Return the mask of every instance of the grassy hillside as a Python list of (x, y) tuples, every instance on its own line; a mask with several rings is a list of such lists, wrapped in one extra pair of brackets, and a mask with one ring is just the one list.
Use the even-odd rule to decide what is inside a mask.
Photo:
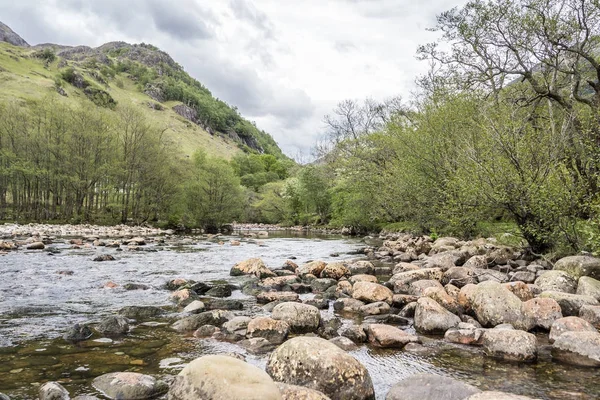
[[(235, 109), (216, 99), (199, 83), (192, 78), (166, 54), (149, 45), (129, 45), (121, 42), (108, 44), (95, 49), (82, 47), (74, 48), (55, 45), (41, 45), (29, 48), (19, 47), (0, 41), (0, 102), (16, 101), (26, 106), (30, 101), (50, 99), (75, 107), (93, 97), (90, 93), (99, 93), (102, 99), (110, 99), (107, 104), (96, 103), (113, 109), (128, 105), (132, 105), (139, 110), (152, 125), (163, 129), (165, 137), (176, 145), (183, 157), (189, 157), (198, 149), (204, 149), (208, 154), (229, 159), (241, 152), (269, 153), (279, 157), (284, 157), (279, 148), (270, 136), (259, 130), (240, 116)], [(180, 92), (168, 93), (157, 101), (146, 92), (178, 87)], [(174, 111), (173, 107), (182, 106), (180, 98), (191, 107), (184, 106), (183, 110), (192, 110), (196, 118), (186, 118)], [(229, 119), (219, 125), (211, 119), (216, 109)], [(77, 85), (63, 78), (70, 74), (80, 78)], [(201, 104), (206, 104), (212, 108), (200, 109)], [(81, 87), (81, 79), (87, 88)], [(194, 104), (193, 99), (201, 99)]]

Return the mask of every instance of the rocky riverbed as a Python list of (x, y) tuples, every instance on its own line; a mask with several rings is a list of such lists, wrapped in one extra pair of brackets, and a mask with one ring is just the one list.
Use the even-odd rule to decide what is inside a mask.
[(501, 399), (506, 398), (591, 399), (600, 397), (600, 332), (600, 260), (587, 256), (569, 257), (554, 263), (529, 257), (518, 249), (501, 246), (491, 240), (464, 242), (451, 238), (430, 239), (396, 235), (379, 238), (379, 246), (368, 247), (363, 241), (332, 236), (327, 239), (279, 237), (273, 230), (250, 235), (182, 237), (149, 228), (52, 227), (50, 226), (0, 226), (2, 236), (0, 326), (0, 389), (12, 399), (168, 398), (174, 400), (198, 399)]

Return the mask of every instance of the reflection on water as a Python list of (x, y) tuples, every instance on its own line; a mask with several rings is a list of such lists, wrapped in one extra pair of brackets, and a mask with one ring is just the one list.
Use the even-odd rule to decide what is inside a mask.
[[(241, 246), (222, 245), (202, 239), (182, 240), (168, 240), (164, 246), (149, 246), (158, 252), (127, 251), (117, 252), (113, 249), (72, 249), (65, 243), (54, 244), (61, 252), (51, 256), (44, 252), (16, 252), (0, 258), (0, 294), (0, 390), (17, 399), (36, 399), (39, 384), (49, 380), (58, 380), (74, 395), (91, 394), (102, 397), (89, 386), (92, 379), (101, 374), (125, 370), (151, 374), (169, 381), (188, 361), (205, 354), (239, 353), (246, 356), (247, 361), (262, 368), (266, 365), (266, 356), (251, 355), (238, 345), (209, 339), (198, 339), (173, 332), (167, 326), (177, 317), (173, 312), (159, 321), (168, 324), (154, 326), (136, 325), (130, 334), (119, 340), (98, 341), (99, 337), (74, 345), (60, 339), (66, 328), (77, 322), (94, 321), (127, 305), (158, 305), (175, 312), (168, 300), (168, 292), (161, 287), (167, 280), (178, 277), (209, 281), (226, 279), (231, 282), (239, 282), (239, 278), (228, 277), (229, 270), (234, 263), (252, 257), (262, 257), (269, 266), (278, 266), (294, 255), (298, 264), (313, 259), (333, 260), (354, 257), (349, 254), (364, 245), (358, 241), (339, 238), (332, 240), (277, 237), (272, 233), (269, 239), (243, 240)], [(546, 399), (600, 399), (600, 369), (571, 367), (551, 362), (547, 347), (542, 347), (540, 362), (529, 364), (515, 364), (495, 361), (482, 355), (479, 348), (446, 344), (436, 338), (424, 338), (424, 344), (430, 352), (415, 354), (405, 351), (375, 349), (365, 345), (350, 353), (368, 368), (375, 386), (378, 399), (382, 399), (393, 384), (416, 373), (427, 372), (453, 377), (485, 389), (501, 390)], [(149, 286), (148, 290), (103, 289), (104, 283), (112, 281), (122, 286), (127, 283), (140, 283)], [(245, 313), (261, 312), (253, 300), (235, 290), (233, 296), (245, 303)], [(98, 251), (115, 254), (117, 261), (96, 263), (91, 261)], [(72, 275), (59, 274), (58, 271), (73, 271)], [(339, 252), (339, 257), (329, 256)]]

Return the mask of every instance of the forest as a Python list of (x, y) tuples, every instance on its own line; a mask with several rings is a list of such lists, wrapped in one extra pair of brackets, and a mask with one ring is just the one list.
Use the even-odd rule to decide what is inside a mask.
[[(198, 151), (191, 159), (178, 158), (159, 128), (147, 124), (139, 113), (122, 103), (115, 109), (95, 107), (90, 101), (76, 110), (43, 100), (25, 109), (9, 102), (0, 106), (0, 220), (147, 223), (214, 229), (233, 221), (349, 227), (356, 232), (378, 231), (384, 228), (434, 235), (451, 234), (466, 238), (494, 233), (498, 225), (526, 242), (535, 253), (581, 250), (596, 252), (600, 247), (599, 193), (600, 145), (600, 5), (598, 0), (471, 0), (466, 5), (438, 15), (436, 28), (441, 40), (420, 46), (416, 54), (430, 69), (417, 79), (417, 89), (411, 98), (344, 100), (324, 119), (325, 133), (314, 148), (314, 162), (301, 166), (283, 156), (247, 150), (228, 161)], [(169, 71), (161, 82), (168, 99), (184, 101), (200, 109), (204, 103), (187, 89), (195, 82), (177, 83)], [(225, 116), (208, 122), (218, 130), (232, 125), (240, 135), (252, 124)], [(133, 68), (122, 63), (121, 69)]]

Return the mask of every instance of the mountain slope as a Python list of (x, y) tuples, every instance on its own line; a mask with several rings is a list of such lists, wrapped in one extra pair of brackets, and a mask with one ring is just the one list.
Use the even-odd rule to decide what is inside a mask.
[(236, 109), (213, 97), (210, 91), (189, 75), (166, 53), (151, 45), (143, 44), (134, 45), (123, 42), (111, 42), (96, 48), (81, 46), (74, 47), (49, 44), (30, 46), (7, 26), (0, 22), (0, 101), (17, 101), (25, 105), (30, 101), (51, 98), (75, 107), (88, 99), (98, 106), (113, 109), (130, 105), (140, 110), (149, 121), (165, 130), (164, 136), (178, 147), (182, 156), (189, 156), (199, 149), (203, 149), (209, 154), (226, 158), (230, 158), (241, 151), (272, 154), (279, 158), (286, 158), (271, 136), (240, 116)]

